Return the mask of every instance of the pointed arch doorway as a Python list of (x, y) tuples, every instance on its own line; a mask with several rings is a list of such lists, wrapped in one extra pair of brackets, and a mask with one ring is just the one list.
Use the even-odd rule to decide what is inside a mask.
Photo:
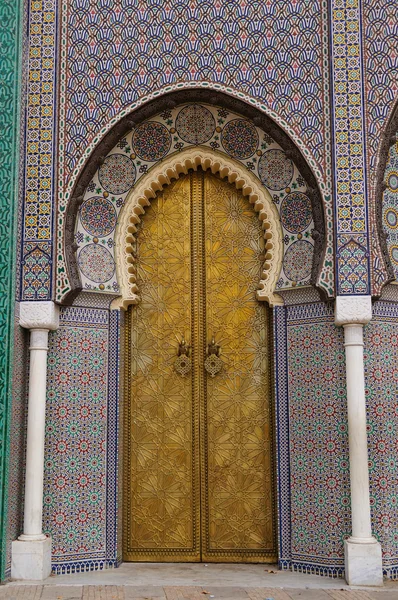
[(125, 343), (126, 383), (124, 430), (123, 557), (125, 561), (225, 562), (274, 562), (277, 558), (274, 511), (273, 460), (270, 367), (270, 327), (268, 307), (255, 297), (265, 258), (264, 234), (258, 216), (240, 190), (209, 172), (199, 169), (182, 176), (157, 194), (138, 227), (133, 248), (140, 302), (127, 310)]

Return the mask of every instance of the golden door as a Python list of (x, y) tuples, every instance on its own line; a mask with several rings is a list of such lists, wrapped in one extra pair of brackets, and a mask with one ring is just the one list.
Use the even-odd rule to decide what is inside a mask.
[[(269, 352), (269, 327), (267, 306), (254, 298), (264, 259), (264, 237), (258, 217), (246, 198), (232, 185), (200, 170), (184, 176), (161, 192), (146, 211), (137, 233), (135, 252), (140, 303), (129, 309), (126, 326), (126, 405), (124, 427), (123, 559), (129, 561), (272, 562), (276, 560), (273, 486), (272, 431)], [(182, 342), (183, 337), (190, 346), (189, 357)], [(216, 374), (219, 350), (222, 369)], [(210, 346), (214, 334), (215, 344)]]

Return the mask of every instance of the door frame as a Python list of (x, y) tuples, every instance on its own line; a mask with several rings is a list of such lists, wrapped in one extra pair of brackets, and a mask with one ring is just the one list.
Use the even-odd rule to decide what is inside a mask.
[[(257, 295), (258, 300), (267, 302), (270, 308), (268, 315), (269, 326), (270, 356), (269, 366), (271, 445), (273, 450), (272, 465), (272, 496), (275, 543), (276, 552), (278, 552), (278, 528), (277, 460), (274, 368), (273, 307), (283, 305), (283, 299), (274, 292), (283, 261), (283, 248), (282, 231), (277, 210), (268, 191), (260, 185), (256, 178), (235, 161), (209, 149), (191, 148), (152, 169), (139, 187), (133, 190), (127, 198), (119, 218), (115, 239), (116, 243), (115, 252), (117, 275), (122, 296), (113, 302), (111, 307), (115, 309), (120, 308), (126, 310), (122, 337), (123, 393), (124, 403), (129, 400), (131, 385), (131, 372), (129, 367), (131, 312), (128, 308), (139, 302), (139, 292), (132, 253), (137, 224), (157, 192), (191, 170), (195, 171), (199, 168), (225, 178), (246, 196), (257, 213), (264, 232), (266, 255)], [(120, 480), (122, 484), (121, 499), (123, 503), (124, 487), (124, 460), (123, 455), (120, 465), (122, 472)], [(123, 424), (127, 412), (125, 406), (121, 415)], [(122, 519), (122, 536), (126, 533)], [(119, 553), (122, 553), (123, 539), (121, 541)], [(124, 439), (124, 429), (122, 425), (122, 436)]]

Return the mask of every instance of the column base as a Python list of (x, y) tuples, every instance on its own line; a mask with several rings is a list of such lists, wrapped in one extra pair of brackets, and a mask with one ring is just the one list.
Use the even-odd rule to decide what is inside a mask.
[(345, 541), (345, 577), (348, 584), (359, 586), (365, 585), (372, 586), (383, 586), (382, 556), (381, 547), (380, 543), (376, 541), (367, 543), (355, 543), (349, 539)]
[(12, 579), (21, 580), (43, 580), (50, 576), (51, 572), (51, 538), (49, 537), (43, 540), (33, 541), (27, 541), (17, 540), (12, 543), (12, 551), (11, 574)]

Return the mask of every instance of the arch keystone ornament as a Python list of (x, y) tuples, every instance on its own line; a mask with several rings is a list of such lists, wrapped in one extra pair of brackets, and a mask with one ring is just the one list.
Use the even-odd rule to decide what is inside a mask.
[(264, 233), (266, 251), (262, 274), (258, 284), (257, 299), (268, 302), (270, 306), (283, 305), (283, 299), (274, 291), (282, 267), (283, 249), (282, 231), (277, 210), (270, 195), (254, 176), (236, 161), (207, 148), (190, 148), (176, 155), (171, 156), (152, 168), (128, 196), (120, 214), (115, 237), (115, 258), (118, 282), (122, 297), (115, 299), (111, 306), (114, 309), (127, 309), (129, 305), (139, 303), (139, 292), (136, 281), (136, 270), (133, 249), (137, 225), (140, 221), (145, 209), (156, 196), (157, 192), (190, 170), (196, 171), (200, 168), (208, 170), (235, 185), (249, 201), (258, 214)]

